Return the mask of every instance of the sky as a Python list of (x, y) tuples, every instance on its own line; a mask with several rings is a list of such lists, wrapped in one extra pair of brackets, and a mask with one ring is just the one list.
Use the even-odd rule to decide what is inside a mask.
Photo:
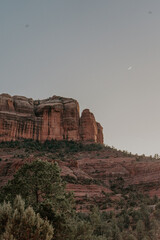
[(150, 155), (160, 154), (160, 26), (160, 0), (155, 0), (0, 0), (0, 93), (8, 93), (12, 95), (22, 95), (36, 99), (42, 99), (55, 95), (74, 98), (79, 102), (81, 111), (88, 107), (94, 114), (96, 119), (103, 127), (105, 144), (116, 148), (134, 153)]

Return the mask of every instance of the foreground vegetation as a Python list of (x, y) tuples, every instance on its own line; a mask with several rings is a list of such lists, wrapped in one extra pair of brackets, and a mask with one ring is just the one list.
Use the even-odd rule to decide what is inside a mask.
[[(131, 205), (125, 206), (122, 204), (120, 211), (108, 212), (100, 212), (96, 206), (93, 206), (89, 214), (80, 213), (76, 213), (73, 197), (71, 193), (66, 193), (64, 182), (61, 180), (59, 167), (55, 164), (50, 163), (39, 160), (23, 166), (14, 176), (13, 180), (9, 181), (7, 185), (2, 188), (0, 194), (0, 239), (7, 240), (29, 240), (39, 240), (37, 239), (49, 240), (54, 239), (59, 240), (63, 239), (74, 240), (121, 240), (119, 239), (133, 240), (158, 239), (160, 222), (160, 204), (157, 198), (154, 201), (154, 207), (148, 206), (141, 201), (141, 197), (139, 195), (139, 207), (135, 208)], [(137, 198), (135, 194), (133, 198)]]
[[(160, 237), (160, 203), (157, 197), (150, 199), (149, 196), (143, 194), (132, 186), (125, 188), (123, 178), (118, 178), (114, 179), (109, 183), (113, 192), (112, 196), (105, 194), (105, 202), (92, 204), (88, 213), (77, 213), (75, 209), (74, 194), (65, 192), (65, 183), (60, 176), (60, 170), (57, 164), (50, 163), (46, 161), (37, 160), (31, 163), (24, 164), (22, 168), (18, 170), (13, 179), (0, 189), (0, 240), (56, 240), (146, 240), (158, 240)], [(23, 148), (27, 152), (38, 151), (42, 152), (44, 151), (59, 154), (61, 158), (67, 154), (86, 151), (98, 151), (108, 147), (97, 144), (86, 145), (71, 141), (46, 141), (45, 143), (35, 142), (31, 140), (26, 140), (19, 142), (9, 142), (1, 143), (0, 147), (5, 148)], [(102, 210), (110, 207), (110, 211), (104, 211)], [(112, 200), (114, 195), (116, 199)], [(68, 180), (73, 181), (73, 179)]]

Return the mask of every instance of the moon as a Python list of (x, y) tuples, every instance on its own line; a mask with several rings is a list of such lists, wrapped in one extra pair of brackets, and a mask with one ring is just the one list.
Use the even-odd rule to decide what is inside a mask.
[(129, 71), (134, 67), (130, 66), (128, 67), (128, 71)]

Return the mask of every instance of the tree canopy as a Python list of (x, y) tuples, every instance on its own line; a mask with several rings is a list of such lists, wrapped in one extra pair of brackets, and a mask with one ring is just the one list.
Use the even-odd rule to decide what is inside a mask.
[(35, 213), (32, 207), (28, 206), (30, 207), (25, 208), (25, 203), (20, 196), (16, 196), (15, 200), (14, 201), (13, 206), (8, 202), (9, 203), (4, 202), (4, 203), (0, 205), (0, 240), (29, 240), (27, 239), (34, 240), (51, 240), (53, 236), (53, 228), (51, 224), (46, 220), (43, 220), (40, 216), (40, 215)]
[(5, 200), (13, 203), (16, 195), (21, 195), (26, 202), (26, 206), (32, 206), (35, 211), (40, 213), (41, 217), (46, 218), (50, 221), (55, 229), (55, 239), (62, 239), (62, 236), (66, 236), (70, 232), (72, 232), (72, 227), (74, 220), (75, 215), (74, 206), (74, 202), (72, 194), (65, 191), (65, 185), (62, 181), (60, 175), (60, 169), (56, 163), (51, 163), (38, 160), (31, 163), (24, 164), (21, 169), (18, 170), (11, 181), (9, 181), (7, 185), (3, 187), (0, 194), (0, 198), (1, 202)]

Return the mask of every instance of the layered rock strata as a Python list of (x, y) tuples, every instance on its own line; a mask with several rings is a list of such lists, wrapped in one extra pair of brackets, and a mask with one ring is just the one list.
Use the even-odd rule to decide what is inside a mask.
[(82, 115), (80, 118), (79, 105), (76, 100), (69, 98), (63, 98), (58, 96), (54, 96), (47, 99), (41, 100), (33, 100), (33, 99), (20, 96), (14, 96), (12, 97), (8, 94), (0, 94), (0, 141), (6, 141), (22, 139), (32, 139), (42, 141), (54, 139), (61, 140), (65, 139), (70, 140), (92, 142), (99, 143), (103, 143), (103, 129), (100, 124), (96, 122), (94, 115), (87, 109), (83, 111)]
[[(57, 162), (61, 170), (61, 176), (67, 183), (66, 188), (69, 192), (73, 190), (77, 206), (77, 210), (87, 211), (88, 207), (96, 203), (104, 204), (108, 201), (106, 197), (109, 193), (110, 198), (115, 201), (120, 200), (121, 196), (113, 192), (112, 191), (112, 184), (116, 185), (119, 189), (120, 186), (124, 188), (128, 186), (134, 186), (137, 191), (148, 194), (152, 197), (156, 194), (160, 199), (160, 161), (155, 159), (145, 158), (140, 158), (136, 156), (126, 156), (125, 153), (117, 151), (114, 149), (109, 149), (105, 148), (100, 151), (94, 151), (73, 153), (65, 156), (65, 158), (60, 159), (59, 154), (55, 153), (54, 155), (49, 152), (37, 151), (33, 152), (33, 150), (26, 152), (26, 149), (16, 147), (14, 148), (6, 146), (0, 148), (0, 187), (6, 184), (11, 179), (15, 173), (23, 164), (32, 162), (40, 157), (42, 161)], [(107, 206), (106, 211), (114, 210)]]

